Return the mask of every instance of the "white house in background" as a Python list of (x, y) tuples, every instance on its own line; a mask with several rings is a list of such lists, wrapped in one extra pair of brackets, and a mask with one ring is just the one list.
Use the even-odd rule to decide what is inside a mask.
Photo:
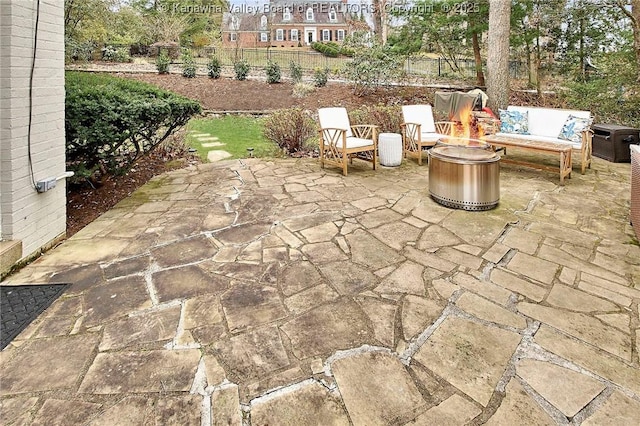
[[(16, 263), (34, 257), (66, 236), (65, 136), (64, 41), (64, 2), (60, 0), (0, 0), (0, 277)], [(40, 181), (55, 182), (55, 186), (45, 192), (38, 192), (35, 184)]]

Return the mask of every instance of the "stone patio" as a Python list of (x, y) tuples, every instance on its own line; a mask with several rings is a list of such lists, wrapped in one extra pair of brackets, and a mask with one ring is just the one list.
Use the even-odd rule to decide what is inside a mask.
[(501, 200), (498, 208), (485, 212), (468, 212), (441, 207), (428, 197), (428, 166), (418, 167), (414, 162), (375, 171), (356, 161), (345, 178), (335, 168), (321, 169), (315, 159), (265, 161), (252, 159), (208, 164), (172, 172), (156, 178), (87, 227), (10, 278), (7, 283), (72, 282), (72, 286), (0, 354), (0, 404), (3, 424), (114, 425), (279, 425), (590, 424), (636, 425), (640, 416), (640, 247), (628, 222), (630, 166), (597, 160), (584, 176), (576, 172), (563, 188), (555, 174), (503, 165), (501, 173)]

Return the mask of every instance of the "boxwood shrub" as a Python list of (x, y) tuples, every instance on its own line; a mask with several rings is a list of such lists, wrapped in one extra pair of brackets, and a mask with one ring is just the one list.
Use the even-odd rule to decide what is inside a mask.
[(201, 112), (201, 105), (194, 101), (142, 82), (105, 75), (81, 72), (66, 72), (65, 125), (67, 168), (76, 172), (77, 178), (94, 180), (110, 174), (123, 174), (140, 158), (153, 150), (175, 131), (185, 124), (195, 114)]

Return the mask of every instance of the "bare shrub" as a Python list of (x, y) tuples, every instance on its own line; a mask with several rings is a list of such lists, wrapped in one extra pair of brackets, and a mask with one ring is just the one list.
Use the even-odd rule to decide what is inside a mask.
[(263, 134), (265, 138), (275, 143), (288, 154), (309, 151), (312, 139), (316, 136), (317, 129), (315, 122), (306, 112), (299, 108), (290, 108), (276, 111), (265, 118)]

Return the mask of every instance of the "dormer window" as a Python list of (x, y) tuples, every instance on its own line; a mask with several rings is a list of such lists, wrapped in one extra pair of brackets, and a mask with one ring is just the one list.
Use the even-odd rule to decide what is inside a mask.
[(336, 12), (332, 7), (329, 12), (329, 18), (330, 22), (337, 22), (337, 14)]
[(231, 18), (231, 21), (230, 26), (231, 30), (238, 30), (239, 28), (239, 21), (237, 16), (233, 15)]
[(291, 19), (291, 12), (289, 8), (285, 8), (283, 12), (283, 16), (282, 20), (285, 21), (290, 21)]
[(309, 21), (314, 21), (314, 13), (312, 8), (310, 6), (306, 11), (306, 20)]
[(260, 24), (261, 29), (265, 29), (267, 26), (267, 17), (264, 15), (261, 17)]

